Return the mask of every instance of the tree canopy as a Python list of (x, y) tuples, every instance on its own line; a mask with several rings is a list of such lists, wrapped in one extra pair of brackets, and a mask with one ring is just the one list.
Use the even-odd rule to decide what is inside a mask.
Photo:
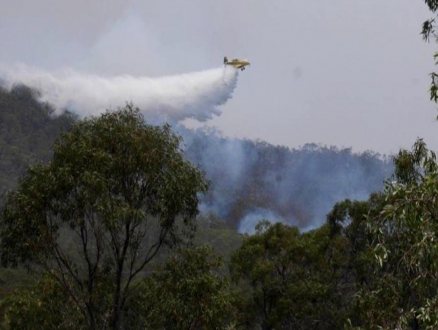
[(194, 247), (180, 248), (175, 255), (170, 256), (165, 265), (157, 269), (142, 283), (133, 299), (131, 308), (136, 314), (131, 316), (131, 320), (140, 319), (144, 328), (151, 329), (179, 329), (183, 330), (208, 329), (225, 329), (229, 324), (231, 327), (234, 317), (233, 296), (229, 279), (220, 274), (223, 263), (222, 259), (215, 254), (211, 246), (205, 245)]
[(185, 160), (180, 148), (181, 139), (173, 133), (167, 124), (162, 127), (147, 125), (139, 111), (128, 104), (125, 108), (94, 118), (85, 119), (74, 124), (70, 131), (62, 135), (55, 145), (53, 158), (49, 163), (33, 165), (20, 183), (17, 190), (7, 195), (2, 213), (1, 256), (3, 265), (16, 265), (20, 264), (44, 266), (73, 299), (84, 316), (90, 328), (97, 329), (108, 323), (114, 330), (120, 327), (121, 313), (134, 279), (157, 254), (164, 244), (174, 244), (179, 237), (177, 226), (191, 228), (193, 218), (197, 215), (199, 194), (205, 192), (208, 186), (202, 171)]
[(388, 182), (384, 196), (384, 204), (379, 214), (368, 221), (369, 231), (373, 238), (369, 243), (369, 249), (373, 256), (369, 264), (374, 270), (375, 276), (360, 290), (356, 301), (359, 313), (358, 324), (364, 329), (376, 328), (389, 329), (435, 329), (438, 325), (438, 290), (438, 247), (436, 243), (438, 239), (438, 210), (436, 201), (438, 169), (434, 153), (428, 150), (423, 141), (419, 139), (411, 151), (401, 150), (395, 161), (397, 168), (393, 180)]

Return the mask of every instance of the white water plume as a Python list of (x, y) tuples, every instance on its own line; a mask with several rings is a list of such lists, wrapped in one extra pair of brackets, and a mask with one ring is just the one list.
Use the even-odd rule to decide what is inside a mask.
[(231, 97), (237, 83), (238, 71), (231, 66), (186, 74), (154, 78), (125, 75), (112, 77), (103, 77), (95, 75), (79, 73), (71, 69), (64, 70), (53, 73), (23, 65), (18, 65), (11, 67), (0, 67), (0, 79), (8, 89), (15, 84), (22, 84), (40, 91), (40, 101), (47, 102), (54, 106), (57, 112), (67, 109), (72, 111), (81, 116), (95, 115), (109, 109), (114, 109), (130, 102), (141, 109), (148, 118), (158, 118), (176, 122), (189, 118), (204, 121), (211, 119), (213, 115), (221, 115), (221, 110), (217, 107), (226, 103)]

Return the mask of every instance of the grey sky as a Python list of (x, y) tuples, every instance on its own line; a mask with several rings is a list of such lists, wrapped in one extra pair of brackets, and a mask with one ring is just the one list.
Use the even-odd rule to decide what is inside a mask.
[(313, 0), (232, 0), (211, 1), (201, 0), (172, 1), (164, 0), (114, 1), (0, 0), (0, 64), (11, 64), (19, 62), (49, 70), (70, 67), (84, 72), (108, 76), (123, 74), (157, 76), (184, 73), (220, 67), (224, 55), (248, 58), (252, 64), (240, 77), (234, 96), (223, 108), (223, 114), (209, 122), (230, 136), (257, 138), (273, 143), (296, 147), (310, 142), (349, 147), (357, 151), (372, 150), (384, 153), (396, 152), (400, 147), (410, 148), (417, 137), (424, 137), (430, 148), (438, 149), (436, 107), (428, 98), (429, 74), (434, 68), (432, 57), (437, 45), (424, 43), (419, 34), (421, 23), (431, 16), (422, 0), (399, 0)]

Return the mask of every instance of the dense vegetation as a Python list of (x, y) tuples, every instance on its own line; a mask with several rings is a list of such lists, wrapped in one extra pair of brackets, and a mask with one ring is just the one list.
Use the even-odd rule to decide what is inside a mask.
[[(196, 218), (199, 194), (207, 187), (201, 171), (186, 161), (187, 156), (195, 157), (196, 138), (188, 148), (180, 149), (180, 139), (167, 127), (148, 126), (138, 112), (129, 105), (119, 111), (80, 121), (67, 114), (53, 122), (50, 107), (35, 101), (33, 92), (22, 86), (9, 92), (3, 90), (4, 98), (11, 97), (18, 108), (22, 98), (39, 109), (47, 125), (55, 125), (58, 132), (65, 131), (53, 147), (49, 145), (44, 151), (51, 162), (36, 162), (21, 179), (17, 190), (7, 194), (2, 207), (1, 253), (3, 266), (18, 266), (17, 270), (1, 269), (3, 328), (8, 329), (79, 329), (83, 328), (170, 329), (230, 328), (243, 329), (310, 329), (373, 328), (378, 325), (391, 329), (403, 323), (418, 329), (423, 324), (434, 326), (437, 320), (430, 316), (435, 305), (435, 251), (430, 243), (435, 241), (435, 179), (438, 167), (434, 156), (420, 139), (411, 151), (402, 150), (394, 160), (395, 172), (383, 191), (373, 193), (368, 200), (358, 201), (345, 200), (335, 204), (321, 227), (307, 232), (280, 223), (260, 222), (253, 236), (243, 236), (233, 232), (217, 213), (204, 213)], [(353, 161), (366, 159), (370, 169), (382, 169), (386, 165), (373, 154), (352, 155), (350, 151), (307, 146), (298, 152), (257, 142), (242, 141), (258, 157), (250, 172), (254, 178), (247, 187), (252, 194), (247, 200), (241, 191), (241, 207), (272, 203), (273, 197), (256, 198), (266, 187), (260, 184), (267, 174), (297, 155), (306, 156), (300, 160), (310, 162), (318, 155), (333, 167), (339, 154)], [(212, 177), (213, 190), (219, 178)], [(26, 276), (23, 266), (33, 271)], [(334, 174), (330, 167), (325, 173)]]
[[(1, 309), (0, 328), (9, 329), (381, 329), (438, 329), (438, 163), (435, 155), (420, 138), (410, 150), (402, 150), (394, 157), (392, 174), (380, 190), (381, 181), (388, 173), (388, 164), (372, 153), (352, 154), (350, 150), (308, 145), (297, 151), (258, 142), (231, 140), (202, 131), (181, 133), (189, 140), (185, 145), (169, 126), (149, 126), (131, 105), (96, 118), (78, 120), (68, 113), (54, 118), (51, 106), (36, 101), (36, 92), (19, 85), (10, 91), (0, 89), (0, 193), (10, 190), (0, 202)], [(302, 227), (314, 225), (322, 215), (314, 201), (316, 192), (336, 196), (320, 226), (308, 231), (273, 220), (288, 220)], [(229, 228), (239, 228), (251, 213), (272, 216), (258, 223), (253, 235), (240, 235)], [(424, 37), (435, 36), (434, 19), (423, 24)], [(361, 200), (343, 199), (343, 195), (363, 197), (371, 186), (376, 191)], [(437, 101), (436, 74), (432, 74), (431, 98)], [(438, 11), (438, 1), (428, 0), (429, 10)], [(214, 163), (205, 161), (215, 154)], [(363, 189), (365, 180), (373, 183)], [(199, 214), (199, 207), (209, 212)], [(355, 179), (358, 169), (363, 172)]]
[[(80, 122), (56, 144), (53, 161), (45, 165), (36, 164), (21, 181), (18, 190), (7, 196), (2, 215), (1, 249), (3, 266), (25, 264), (39, 274), (35, 285), (9, 294), (3, 299), (3, 328), (8, 329), (247, 329), (395, 329), (435, 329), (438, 325), (436, 306), (437, 268), (436, 191), (438, 167), (434, 153), (429, 151), (422, 140), (418, 140), (411, 151), (401, 150), (394, 160), (395, 172), (383, 191), (372, 194), (366, 201), (345, 200), (335, 204), (322, 227), (306, 232), (281, 223), (259, 222), (254, 235), (244, 237), (235, 245), (231, 258), (224, 258), (215, 251), (209, 230), (223, 229), (212, 216), (198, 218), (198, 234), (193, 225), (197, 202), (196, 192), (205, 189), (203, 174), (181, 157), (178, 138), (166, 127), (145, 126), (136, 112), (129, 108), (99, 118)], [(167, 251), (157, 263), (150, 262), (159, 249)], [(149, 149), (150, 158), (137, 157), (145, 154), (144, 148)]]
[[(324, 226), (303, 234), (298, 228), (264, 222), (257, 227), (255, 235), (246, 238), (233, 232), (228, 226), (242, 217), (248, 209), (268, 209), (286, 218), (300, 207), (303, 219), (312, 219), (305, 206), (313, 206), (317, 190), (336, 195), (336, 188), (353, 195), (361, 189), (360, 183), (370, 176), (377, 190), (389, 166), (372, 152), (356, 155), (349, 150), (308, 145), (297, 151), (260, 142), (227, 140), (220, 136), (196, 130), (191, 136), (191, 144), (184, 144), (184, 157), (196, 163), (206, 163), (202, 157), (215, 147), (220, 153), (236, 143), (245, 156), (252, 155), (232, 181), (223, 179), (231, 170), (230, 166), (206, 166), (211, 190), (201, 201), (207, 211), (193, 222), (199, 195), (182, 202), (192, 186), (197, 191), (206, 190), (200, 172), (183, 172), (184, 163), (179, 138), (167, 127), (148, 126), (132, 107), (94, 119), (79, 121), (68, 113), (56, 118), (50, 106), (36, 101), (36, 92), (20, 85), (10, 91), (2, 90), (2, 100), (8, 101), (1, 111), (17, 133), (13, 141), (5, 134), (3, 166), (6, 170), (4, 190), (15, 187), (20, 176), (19, 189), (5, 196), (2, 212), (1, 253), (3, 266), (19, 266), (17, 270), (1, 269), (4, 327), (8, 329), (87, 328), (176, 328), (187, 329), (228, 327), (243, 328), (310, 328), (324, 329), (341, 328), (349, 319), (352, 325), (360, 325), (353, 298), (371, 273), (362, 259), (369, 246), (363, 240), (362, 214), (368, 213), (371, 200), (384, 198), (376, 193), (369, 202), (344, 202), (335, 206)], [(355, 212), (358, 218), (348, 226), (339, 225), (348, 210), (359, 206)], [(236, 153), (223, 153), (231, 162)], [(230, 205), (223, 204), (224, 188), (227, 196)], [(230, 213), (213, 212), (222, 208), (234, 211)], [(362, 174), (354, 178), (349, 170), (357, 174), (359, 167)], [(172, 298), (163, 295), (163, 290), (172, 293)], [(26, 276), (23, 266), (33, 270)], [(56, 145), (53, 140), (64, 131)], [(25, 175), (27, 166), (33, 163), (31, 168)], [(290, 204), (282, 194), (291, 198)]]

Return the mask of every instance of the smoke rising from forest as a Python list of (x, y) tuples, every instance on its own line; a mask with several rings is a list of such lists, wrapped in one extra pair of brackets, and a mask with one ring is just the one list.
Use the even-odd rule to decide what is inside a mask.
[(230, 67), (161, 78), (135, 78), (131, 76), (123, 76), (108, 78), (81, 74), (71, 70), (51, 73), (24, 66), (18, 66), (12, 69), (0, 69), (0, 77), (10, 89), (16, 84), (22, 83), (38, 91), (40, 100), (51, 104), (58, 114), (67, 108), (80, 116), (96, 115), (108, 109), (115, 109), (130, 101), (142, 111), (147, 121), (155, 123), (171, 122), (174, 128), (184, 139), (183, 149), (186, 157), (205, 171), (211, 185), (209, 192), (202, 198), (200, 208), (205, 215), (211, 213), (241, 232), (253, 232), (256, 224), (262, 219), (295, 225), (303, 230), (317, 227), (325, 221), (325, 216), (336, 202), (345, 199), (366, 199), (371, 192), (382, 189), (384, 179), (390, 174), (391, 166), (387, 161), (382, 161), (377, 154), (369, 153), (355, 154), (349, 149), (340, 149), (311, 144), (295, 149), (271, 145), (265, 142), (223, 137), (217, 129), (206, 126), (196, 129), (187, 128), (182, 122), (185, 118), (193, 118), (201, 122), (222, 113), (218, 107), (230, 100), (237, 83), (238, 71)]
[(370, 151), (362, 153), (353, 153), (350, 147), (341, 149), (313, 144), (307, 144), (297, 149), (292, 149), (282, 146), (275, 146), (262, 141), (257, 141), (224, 137), (214, 128), (201, 128), (194, 130), (178, 125), (175, 129), (184, 137), (185, 147), (185, 154), (188, 159), (205, 170), (208, 178), (212, 182), (211, 187), (201, 204), (201, 211), (213, 213), (230, 224), (240, 232), (253, 234), (255, 225), (262, 219), (296, 226), (302, 230), (309, 230), (320, 226), (325, 222), (327, 214), (336, 203), (345, 199), (364, 200), (373, 192), (382, 190), (384, 181), (392, 173), (392, 164), (390, 159)]
[(141, 77), (135, 77), (127, 75), (111, 77), (103, 77), (95, 75), (80, 73), (70, 69), (54, 72), (48, 72), (43, 70), (22, 65), (16, 65), (11, 68), (0, 67), (0, 78), (6, 86), (10, 88), (15, 84), (20, 83), (40, 91), (40, 101), (49, 103), (54, 106), (57, 112), (67, 109), (76, 113), (80, 116), (95, 115), (109, 109), (115, 109), (123, 105), (127, 102), (132, 102), (143, 111), (148, 119), (159, 119), (174, 122), (178, 122), (187, 118), (192, 118), (202, 122), (210, 119), (215, 115), (220, 115), (221, 111), (218, 106), (225, 104), (232, 96), (237, 83), (238, 72), (235, 68), (227, 67), (179, 75), (155, 78)]

